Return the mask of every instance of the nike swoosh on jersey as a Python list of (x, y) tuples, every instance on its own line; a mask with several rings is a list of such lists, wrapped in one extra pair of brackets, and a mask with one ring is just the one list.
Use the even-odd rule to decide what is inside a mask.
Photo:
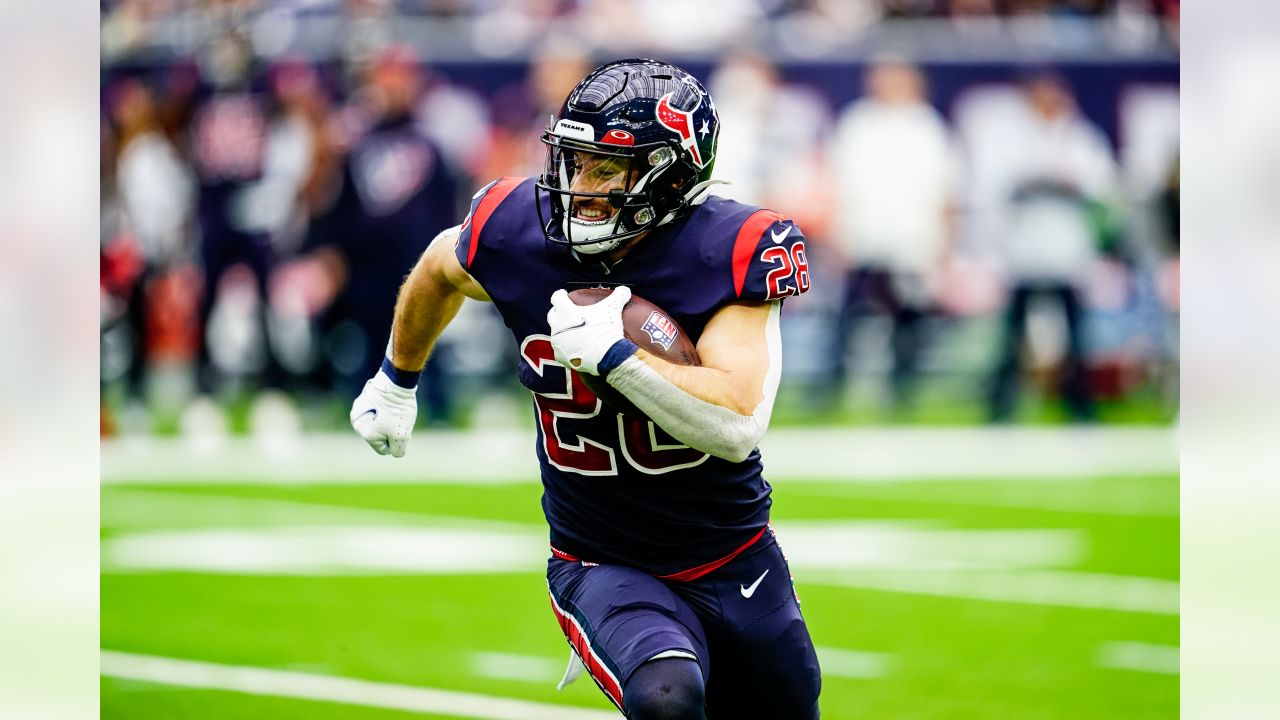
[(792, 229), (792, 226), (787, 226), (780, 234), (776, 231), (771, 231), (771, 239), (776, 244), (781, 244), (786, 237), (788, 236)]
[(750, 586), (740, 586), (740, 591), (743, 597), (749, 599), (753, 596), (754, 592), (768, 573), (770, 569), (766, 569)]

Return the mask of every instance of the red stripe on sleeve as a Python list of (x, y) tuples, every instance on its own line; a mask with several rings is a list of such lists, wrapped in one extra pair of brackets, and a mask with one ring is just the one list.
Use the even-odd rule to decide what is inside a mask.
[(466, 266), (470, 267), (478, 248), (483, 227), (491, 215), (512, 190), (524, 180), (524, 178), (514, 177), (504, 177), (497, 182), (485, 195), (478, 204), (472, 218), (471, 239)]
[(735, 241), (732, 260), (735, 294), (741, 298), (748, 269), (760, 239), (766, 228), (777, 222), (784, 220), (784, 216), (772, 210), (762, 209), (756, 211), (750, 215), (741, 227)]

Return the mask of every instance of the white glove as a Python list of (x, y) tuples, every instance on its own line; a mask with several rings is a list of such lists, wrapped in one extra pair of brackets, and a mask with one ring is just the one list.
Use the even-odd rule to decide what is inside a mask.
[(598, 365), (613, 345), (624, 337), (622, 317), (622, 310), (631, 297), (631, 290), (625, 286), (619, 286), (608, 296), (593, 305), (579, 306), (572, 301), (565, 290), (557, 290), (551, 297), (551, 309), (547, 316), (550, 329), (550, 341), (553, 347), (556, 360), (567, 367), (593, 375), (599, 375)]
[(353, 428), (375, 451), (382, 455), (389, 454), (398, 458), (403, 456), (416, 419), (416, 390), (398, 385), (383, 371), (379, 370), (375, 376), (367, 381), (361, 393), (354, 401), (349, 416)]

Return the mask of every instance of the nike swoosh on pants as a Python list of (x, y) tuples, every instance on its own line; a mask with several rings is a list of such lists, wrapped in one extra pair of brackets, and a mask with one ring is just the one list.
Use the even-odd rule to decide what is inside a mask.
[(748, 599), (751, 598), (757, 588), (768, 573), (770, 569), (766, 569), (750, 586), (740, 586), (740, 591), (743, 597)]

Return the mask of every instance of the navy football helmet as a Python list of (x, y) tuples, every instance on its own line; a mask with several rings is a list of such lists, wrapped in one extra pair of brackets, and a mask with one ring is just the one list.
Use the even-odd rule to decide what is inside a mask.
[(631, 59), (607, 63), (588, 74), (569, 94), (559, 114), (541, 137), (548, 148), (546, 166), (535, 187), (550, 195), (550, 219), (543, 217), (541, 200), (537, 204), (544, 232), (550, 241), (567, 245), (582, 254), (598, 254), (616, 249), (628, 239), (676, 219), (705, 198), (714, 164), (719, 128), (718, 114), (705, 87), (694, 77), (678, 67), (651, 59)]

